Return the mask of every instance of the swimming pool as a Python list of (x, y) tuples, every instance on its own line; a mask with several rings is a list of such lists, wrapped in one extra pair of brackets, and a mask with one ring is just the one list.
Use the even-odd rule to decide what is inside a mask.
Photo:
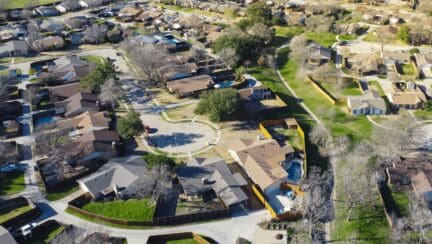
[(286, 170), (288, 173), (288, 180), (293, 183), (297, 183), (301, 180), (302, 174), (302, 163), (298, 161), (291, 161), (289, 165), (286, 169)]
[(215, 85), (215, 88), (223, 89), (226, 88), (233, 86), (235, 82), (233, 80), (229, 80), (227, 81), (221, 82)]
[(37, 128), (41, 126), (49, 124), (53, 124), (55, 121), (55, 111), (48, 111), (44, 112), (36, 114), (33, 115), (33, 124), (35, 128)]

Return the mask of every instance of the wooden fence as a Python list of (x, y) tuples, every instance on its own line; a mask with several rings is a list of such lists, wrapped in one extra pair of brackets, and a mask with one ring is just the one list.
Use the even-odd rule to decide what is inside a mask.
[(0, 203), (0, 209), (5, 209), (13, 207), (17, 208), (25, 206), (29, 206), (32, 208), (31, 209), (19, 215), (7, 220), (7, 221), (1, 223), (1, 225), (7, 229), (8, 228), (15, 228), (20, 226), (27, 222), (31, 221), (39, 216), (41, 212), (37, 206), (28, 199), (24, 197), (20, 196), (15, 198), (9, 199)]
[(256, 186), (255, 184), (252, 184), (252, 189), (255, 194), (260, 201), (262, 202), (265, 207), (270, 213), (272, 217), (277, 218), (277, 214), (276, 213), (272, 207), (267, 201), (263, 194), (261, 192)]
[(197, 213), (187, 214), (174, 216), (162, 217), (154, 217), (150, 220), (146, 221), (134, 221), (112, 218), (89, 212), (81, 208), (86, 204), (91, 201), (91, 196), (87, 193), (85, 193), (72, 200), (68, 204), (68, 208), (69, 210), (87, 217), (110, 223), (115, 224), (129, 226), (142, 226), (157, 225), (161, 226), (168, 225), (174, 225), (183, 224), (207, 220), (210, 220), (230, 217), (231, 212), (228, 208), (217, 210), (205, 211)]

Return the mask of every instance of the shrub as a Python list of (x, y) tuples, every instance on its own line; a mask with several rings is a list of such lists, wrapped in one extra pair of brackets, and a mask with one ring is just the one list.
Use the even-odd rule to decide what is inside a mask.
[(171, 168), (175, 167), (175, 161), (171, 158), (165, 155), (149, 154), (148, 155), (144, 155), (143, 158), (147, 163), (147, 165), (151, 168), (155, 166), (161, 165), (165, 165), (170, 167)]
[(144, 132), (144, 126), (140, 118), (140, 114), (134, 111), (130, 111), (125, 117), (120, 118), (118, 122), (117, 129), (119, 133), (122, 137), (127, 139), (140, 134)]
[(240, 95), (236, 90), (232, 89), (221, 89), (223, 90), (218, 90), (205, 94), (202, 96), (195, 113), (200, 114), (209, 114), (212, 121), (225, 121), (231, 118), (238, 111), (241, 106), (242, 101)]

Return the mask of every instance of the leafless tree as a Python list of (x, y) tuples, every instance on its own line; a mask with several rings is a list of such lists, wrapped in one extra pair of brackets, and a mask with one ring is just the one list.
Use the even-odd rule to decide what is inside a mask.
[(308, 41), (306, 35), (302, 34), (302, 35), (295, 36), (290, 42), (290, 46), (289, 44), (290, 50), (289, 57), (294, 60), (301, 66), (305, 64), (307, 59), (309, 55), (309, 52), (307, 48), (308, 44)]
[(15, 153), (16, 149), (15, 147), (17, 146), (12, 143), (4, 142), (0, 142), (0, 165), (1, 165), (8, 162), (14, 162), (17, 160), (17, 156)]
[(38, 86), (29, 86), (27, 90), (26, 89), (25, 97), (26, 101), (32, 105), (34, 105), (38, 103), (37, 98), (38, 98), (39, 88)]
[(8, 0), (0, 0), (0, 18), (5, 19), (6, 19), (6, 17), (5, 12), (8, 7), (10, 3), (10, 1)]
[(65, 151), (62, 145), (68, 141), (68, 137), (61, 131), (54, 131), (54, 125), (43, 125), (41, 129), (40, 127), (35, 134), (35, 151), (36, 155), (41, 156), (47, 156), (50, 158), (57, 159), (54, 161), (60, 161), (64, 158)]
[(319, 124), (315, 126), (309, 134), (309, 138), (310, 142), (318, 146), (320, 154), (326, 156), (330, 155), (331, 154), (332, 146), (332, 139), (330, 134), (326, 128), (321, 124)]
[(129, 41), (124, 41), (122, 44), (122, 48), (129, 54), (136, 64), (144, 74), (148, 81), (157, 82), (163, 81), (160, 74), (159, 75), (158, 69), (164, 65), (163, 61), (169, 54), (165, 51), (160, 50), (154, 45), (139, 45), (133, 42)]
[(271, 28), (270, 28), (266, 25), (260, 22), (258, 23), (256, 23), (250, 27), (247, 31), (247, 33), (258, 39), (260, 43), (266, 45), (271, 42), (273, 33), (272, 32)]
[(8, 90), (10, 85), (10, 79), (6, 78), (8, 77), (0, 76), (0, 104), (8, 100), (9, 96)]
[(306, 28), (311, 31), (322, 33), (322, 32), (326, 32), (330, 31), (334, 22), (334, 17), (328, 17), (321, 15), (314, 15), (309, 17), (308, 16), (305, 21)]
[(334, 65), (329, 63), (326, 63), (314, 69), (312, 73), (312, 76), (315, 80), (325, 82), (335, 83), (337, 82), (339, 77), (338, 74), (338, 73)]
[(27, 25), (28, 36), (28, 40), (31, 45), (33, 45), (33, 42), (41, 38), (41, 36), (40, 31), (38, 26), (34, 21), (30, 21)]
[(124, 93), (118, 80), (112, 79), (108, 79), (105, 83), (101, 85), (100, 90), (99, 99), (103, 105), (110, 105), (111, 107), (115, 107), (118, 102), (119, 98), (120, 100), (124, 94)]
[(386, 44), (389, 37), (389, 32), (387, 27), (380, 27), (375, 30), (375, 32), (377, 37), (381, 45), (381, 55), (385, 54), (384, 53), (384, 49), (385, 45)]
[(432, 11), (432, 2), (428, 0), (420, 0), (418, 1), (417, 10), (427, 14), (430, 14)]
[(101, 226), (97, 226), (91, 225), (86, 224), (85, 226), (76, 227), (71, 225), (67, 227), (49, 243), (54, 244), (85, 244), (107, 244), (110, 238), (109, 231), (105, 228)]
[(233, 67), (238, 63), (239, 59), (235, 49), (231, 48), (222, 48), (217, 54), (227, 65), (227, 66), (231, 68)]
[(303, 221), (307, 227), (310, 236), (312, 237), (312, 234), (318, 232), (323, 229), (323, 224), (327, 217), (331, 209), (331, 205), (329, 199), (327, 185), (326, 183), (328, 182), (330, 178), (327, 172), (322, 172), (318, 167), (312, 167), (310, 171), (307, 179), (303, 182), (302, 186), (306, 193), (304, 210), (303, 211)]
[(429, 243), (432, 241), (432, 237), (427, 233), (431, 231), (432, 223), (432, 213), (425, 203), (423, 199), (413, 199), (409, 207), (409, 216), (406, 222), (406, 227), (413, 232), (418, 235), (418, 243)]
[(103, 24), (93, 24), (92, 26), (86, 29), (83, 33), (84, 34), (83, 41), (87, 43), (96, 44), (100, 44), (104, 42), (106, 37), (106, 34), (108, 30), (108, 26), (107, 26)]
[(168, 192), (168, 191), (171, 186), (170, 179), (171, 174), (168, 166), (163, 165), (154, 166), (149, 172), (147, 176), (140, 179), (132, 186), (127, 189), (125, 193), (126, 197), (133, 198), (150, 198), (157, 199), (160, 194), (164, 194)]

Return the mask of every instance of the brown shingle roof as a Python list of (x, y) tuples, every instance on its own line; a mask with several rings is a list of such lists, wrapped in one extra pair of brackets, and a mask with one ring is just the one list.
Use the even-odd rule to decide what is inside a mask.
[(87, 111), (77, 116), (70, 119), (63, 120), (57, 121), (57, 126), (62, 129), (75, 128), (81, 133), (91, 130), (104, 130), (109, 129), (109, 124), (110, 120), (111, 120), (106, 112)]
[(202, 75), (198, 76), (190, 77), (187, 78), (171, 81), (167, 83), (167, 85), (168, 89), (172, 92), (178, 92), (183, 95), (204, 90), (206, 90), (212, 87), (214, 83), (213, 79), (208, 75)]
[(89, 93), (90, 91), (87, 89), (85, 89), (81, 88), (79, 83), (70, 83), (72, 84), (59, 85), (61, 86), (48, 87), (48, 90), (58, 96), (68, 98), (78, 93), (79, 92), (85, 92)]

